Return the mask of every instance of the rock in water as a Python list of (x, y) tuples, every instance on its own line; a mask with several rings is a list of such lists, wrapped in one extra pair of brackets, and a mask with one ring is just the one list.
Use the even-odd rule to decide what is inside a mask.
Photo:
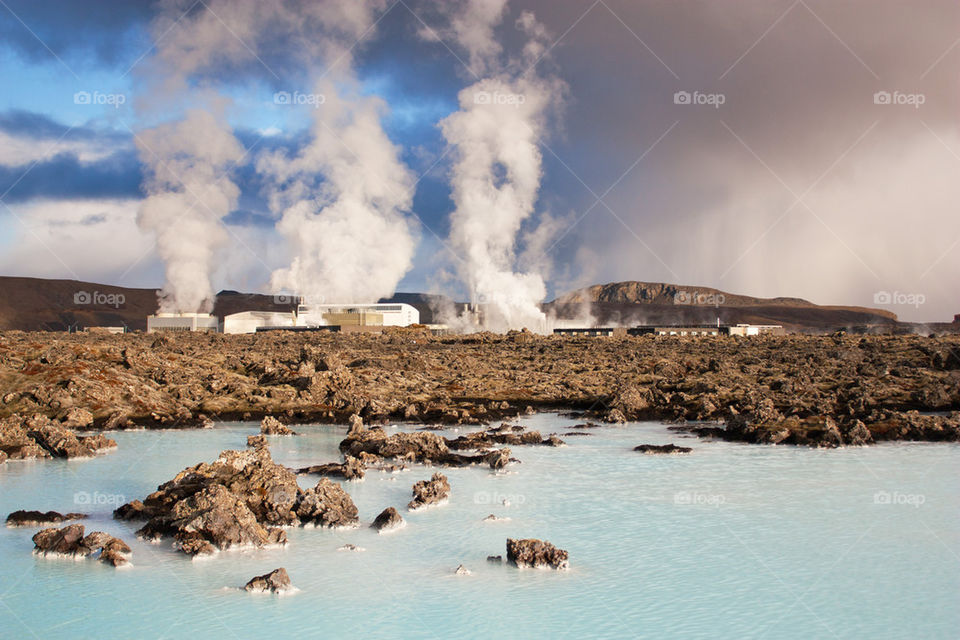
[(256, 435), (251, 435), (247, 437), (247, 447), (254, 448), (262, 448), (268, 446), (267, 440), (263, 434), (258, 434)]
[(413, 487), (413, 499), (408, 505), (408, 509), (413, 510), (432, 504), (436, 504), (448, 498), (450, 493), (450, 486), (447, 477), (438, 472), (433, 474), (429, 481), (419, 481)]
[(379, 514), (370, 527), (380, 532), (398, 528), (404, 525), (404, 521), (398, 512), (394, 507), (388, 507)]
[(74, 524), (59, 529), (53, 528), (45, 529), (32, 536), (35, 547), (34, 552), (42, 555), (53, 554), (86, 557), (100, 550), (100, 561), (116, 567), (128, 564), (131, 551), (130, 547), (123, 541), (104, 532), (97, 531), (84, 536), (84, 525)]
[(507, 560), (518, 567), (548, 567), (556, 569), (569, 569), (569, 556), (567, 551), (559, 549), (549, 542), (533, 539), (507, 539)]
[(6, 522), (7, 527), (25, 527), (44, 526), (74, 520), (84, 519), (88, 517), (86, 514), (78, 513), (70, 513), (64, 514), (54, 511), (45, 512), (18, 510), (8, 515)]
[(288, 574), (285, 568), (281, 567), (261, 576), (254, 577), (245, 585), (244, 589), (249, 592), (259, 592), (282, 593), (290, 590), (293, 588)]
[(361, 552), (365, 551), (365, 549), (356, 545), (348, 543), (338, 548), (338, 551), (342, 551)]
[(224, 451), (213, 464), (203, 463), (187, 468), (144, 500), (125, 504), (114, 512), (115, 517), (126, 520), (148, 520), (137, 534), (147, 538), (173, 537), (178, 548), (188, 554), (210, 553), (236, 545), (260, 546), (286, 543), (286, 533), (278, 527), (308, 524), (333, 527), (358, 524), (358, 512), (349, 495), (337, 484), (323, 477), (313, 489), (303, 490), (298, 486), (294, 472), (273, 461), (267, 448), (239, 451)]
[(692, 452), (692, 448), (688, 447), (678, 446), (671, 443), (664, 445), (655, 445), (645, 444), (635, 447), (634, 450), (645, 454), (683, 454)]
[(278, 420), (272, 416), (265, 416), (261, 423), (261, 434), (268, 435), (296, 435), (296, 433)]
[(499, 555), (490, 555), (488, 556), (487, 557), (487, 561), (493, 563), (502, 563), (503, 558)]
[(350, 417), (350, 426), (347, 435), (348, 438), (355, 437), (361, 434), (364, 430), (364, 426), (362, 418), (357, 414), (352, 414)]
[(460, 564), (455, 571), (455, 575), (462, 576), (468, 576), (473, 574), (462, 564)]

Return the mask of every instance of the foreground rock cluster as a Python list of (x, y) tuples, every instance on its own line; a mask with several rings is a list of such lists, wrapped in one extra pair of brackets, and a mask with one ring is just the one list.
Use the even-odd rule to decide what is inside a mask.
[[(413, 329), (396, 329), (382, 335), (272, 333), (252, 335), (114, 335), (5, 332), (0, 335), (0, 417), (45, 415), (64, 429), (107, 428), (204, 425), (212, 419), (278, 419), (281, 425), (309, 421), (347, 422), (356, 413), (368, 423), (399, 419), (430, 424), (492, 424), (532, 409), (585, 410), (591, 419), (612, 422), (628, 420), (714, 421), (727, 425), (701, 434), (748, 442), (773, 442), (829, 446), (891, 440), (958, 441), (960, 433), (960, 337), (876, 336), (655, 337), (591, 338), (534, 335), (524, 332), (438, 337)], [(8, 435), (3, 427), (0, 458), (48, 449), (29, 436)], [(419, 442), (391, 442), (421, 457), (439, 444), (426, 437)], [(371, 432), (356, 442), (356, 453), (382, 446)], [(455, 462), (458, 454), (447, 444), (448, 452), (432, 451)], [(70, 440), (67, 447), (47, 446), (62, 452), (79, 451)]]
[(85, 529), (82, 524), (72, 524), (60, 529), (54, 528), (43, 529), (32, 537), (35, 547), (35, 553), (42, 555), (53, 555), (79, 557), (91, 556), (99, 551), (99, 561), (117, 567), (128, 564), (131, 551), (130, 547), (123, 541), (104, 532), (98, 531), (84, 535)]
[(283, 526), (312, 525), (326, 527), (357, 526), (358, 511), (351, 498), (338, 484), (323, 477), (312, 489), (304, 490), (298, 486), (294, 472), (274, 462), (267, 447), (241, 451), (224, 451), (214, 463), (203, 463), (187, 468), (141, 502), (137, 500), (124, 505), (115, 511), (115, 517), (125, 520), (146, 520), (136, 534), (147, 539), (173, 538), (177, 548), (190, 555), (206, 554), (240, 545), (260, 546), (285, 543), (287, 538)]

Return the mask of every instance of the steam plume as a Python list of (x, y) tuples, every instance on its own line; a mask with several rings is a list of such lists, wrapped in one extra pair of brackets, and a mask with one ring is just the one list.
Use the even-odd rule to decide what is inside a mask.
[(451, 181), (455, 210), (451, 217), (450, 243), (463, 259), (457, 267), (470, 292), (472, 304), (481, 306), (483, 327), (497, 331), (524, 327), (537, 331), (546, 331), (546, 318), (539, 305), (547, 293), (541, 273), (517, 271), (517, 245), (522, 226), (534, 213), (542, 175), (542, 158), (537, 143), (545, 129), (547, 111), (563, 93), (563, 85), (555, 79), (537, 76), (534, 65), (545, 50), (546, 32), (530, 12), (524, 12), (515, 24), (529, 38), (520, 58), (503, 63), (500, 59), (500, 47), (493, 40), (493, 29), (503, 16), (505, 2), (470, 0), (451, 21), (451, 31), (468, 51), (471, 64), (489, 74), (458, 94), (460, 110), (440, 122), (443, 136), (456, 149)]

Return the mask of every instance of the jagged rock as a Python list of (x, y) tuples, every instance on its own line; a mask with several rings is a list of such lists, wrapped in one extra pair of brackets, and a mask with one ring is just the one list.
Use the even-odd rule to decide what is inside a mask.
[(92, 413), (85, 409), (75, 407), (68, 410), (62, 421), (63, 426), (70, 429), (84, 429), (93, 425), (94, 421), (94, 417)]
[(381, 512), (370, 526), (380, 532), (395, 529), (403, 526), (405, 523), (403, 519), (394, 507), (388, 507)]
[(454, 574), (460, 576), (467, 576), (472, 575), (472, 572), (467, 569), (462, 563), (455, 570)]
[(59, 529), (55, 528), (42, 529), (31, 538), (35, 545), (35, 552), (45, 554), (80, 555), (85, 556), (90, 554), (93, 550), (83, 545), (84, 535), (84, 525), (74, 524)]
[(548, 567), (556, 569), (569, 569), (569, 555), (567, 551), (559, 549), (549, 542), (533, 539), (507, 539), (507, 557), (508, 561), (519, 567)]
[(73, 524), (60, 529), (54, 528), (43, 529), (32, 537), (35, 547), (34, 552), (43, 555), (51, 554), (86, 557), (100, 551), (99, 561), (116, 567), (128, 564), (131, 551), (130, 547), (122, 540), (114, 537), (104, 532), (97, 531), (84, 536), (84, 526), (79, 524)]
[(51, 458), (49, 457), (68, 458), (92, 457), (102, 450), (116, 447), (116, 442), (100, 434), (94, 436), (78, 437), (59, 423), (39, 414), (24, 419), (15, 414), (0, 421), (0, 450), (10, 459)]
[(485, 463), (485, 455), (463, 455), (454, 453), (449, 450), (446, 439), (434, 433), (426, 432), (407, 433), (402, 431), (388, 436), (381, 428), (373, 428), (350, 435), (340, 443), (339, 447), (344, 456), (356, 457), (365, 462), (371, 458), (365, 456), (375, 456), (381, 458), (395, 458), (423, 463), (434, 463), (452, 466), (461, 466)]
[(365, 477), (365, 465), (360, 459), (350, 456), (346, 456), (344, 463), (328, 463), (320, 465), (314, 465), (298, 469), (297, 474), (313, 474), (331, 477), (341, 477), (347, 480), (362, 479)]
[(296, 513), (303, 523), (311, 523), (318, 526), (335, 527), (343, 527), (354, 526), (358, 525), (358, 510), (350, 497), (339, 484), (333, 482), (326, 478), (322, 478), (314, 488), (302, 492), (297, 502)]
[(490, 555), (488, 556), (487, 557), (487, 562), (496, 563), (502, 563), (503, 559), (501, 555)]
[(255, 435), (249, 435), (247, 438), (247, 447), (258, 448), (267, 447), (268, 443), (264, 435), (260, 434)]
[(511, 452), (509, 448), (501, 448), (503, 449), (494, 450), (484, 456), (484, 460), (489, 466), (492, 469), (497, 470), (505, 468), (510, 461)]
[(58, 524), (67, 521), (84, 519), (88, 517), (87, 514), (79, 513), (70, 513), (64, 514), (54, 511), (41, 512), (35, 511), (18, 510), (8, 515), (6, 522), (7, 527), (28, 527), (45, 526), (53, 524)]
[(266, 435), (296, 435), (296, 433), (288, 427), (272, 416), (265, 416), (261, 422), (261, 434)]
[(347, 435), (348, 438), (355, 437), (362, 433), (365, 430), (362, 418), (357, 414), (352, 414), (350, 417), (350, 424)]
[(448, 498), (450, 493), (450, 486), (447, 477), (440, 473), (434, 473), (429, 481), (418, 481), (413, 487), (413, 499), (408, 505), (409, 510), (414, 510), (427, 505), (436, 504)]
[(654, 445), (646, 444), (635, 447), (634, 450), (645, 454), (683, 454), (692, 452), (692, 448), (680, 446), (671, 443), (664, 445)]
[(239, 451), (224, 451), (214, 463), (203, 463), (186, 469), (141, 502), (135, 500), (115, 510), (115, 517), (127, 520), (146, 519), (147, 523), (137, 533), (146, 538), (173, 537), (177, 547), (187, 554), (209, 553), (236, 545), (284, 544), (287, 535), (279, 526), (311, 523), (322, 526), (342, 526), (357, 523), (357, 510), (351, 499), (338, 485), (324, 478), (313, 488), (305, 491), (298, 486), (295, 473), (273, 461), (267, 448)]
[(365, 549), (356, 545), (348, 543), (338, 548), (338, 551), (342, 551), (361, 552), (365, 551)]
[(282, 593), (293, 588), (288, 574), (285, 568), (278, 568), (267, 574), (255, 577), (248, 581), (244, 588), (247, 592), (261, 592)]

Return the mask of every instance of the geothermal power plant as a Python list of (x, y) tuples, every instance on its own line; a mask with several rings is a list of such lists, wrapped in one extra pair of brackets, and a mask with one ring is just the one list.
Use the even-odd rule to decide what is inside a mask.
[[(308, 331), (379, 332), (385, 327), (405, 327), (421, 323), (419, 311), (411, 305), (403, 303), (361, 304), (306, 304), (299, 302), (295, 309), (288, 312), (255, 310), (238, 312), (224, 316), (222, 322), (213, 314), (193, 313), (158, 313), (147, 318), (147, 333), (164, 332), (207, 332), (231, 334), (250, 334), (270, 330)], [(428, 325), (432, 330), (443, 330), (441, 325)]]

